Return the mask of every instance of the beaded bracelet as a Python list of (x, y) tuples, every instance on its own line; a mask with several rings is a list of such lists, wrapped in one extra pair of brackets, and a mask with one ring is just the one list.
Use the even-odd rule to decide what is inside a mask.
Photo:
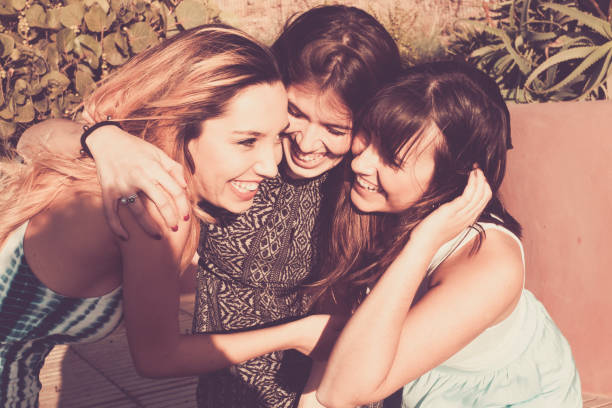
[(86, 155), (93, 158), (92, 154), (86, 143), (87, 137), (93, 133), (97, 129), (101, 127), (109, 125), (116, 126), (122, 129), (121, 125), (117, 121), (105, 120), (107, 121), (102, 121), (95, 124), (91, 126), (84, 125), (83, 127), (84, 131), (81, 136), (80, 139), (81, 148), (80, 152), (82, 155)]

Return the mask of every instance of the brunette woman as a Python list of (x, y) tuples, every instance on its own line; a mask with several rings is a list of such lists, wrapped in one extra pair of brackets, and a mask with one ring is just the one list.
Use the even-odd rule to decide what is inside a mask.
[(341, 300), (357, 307), (336, 343), (317, 393), (318, 399), (325, 407), (351, 407), (383, 398), (403, 386), (403, 407), (582, 407), (580, 382), (569, 345), (540, 302), (525, 287), (524, 250), (520, 241), (521, 226), (505, 209), (499, 196), (510, 139), (509, 112), (494, 81), (468, 65), (450, 62), (437, 62), (410, 69), (400, 80), (380, 91), (366, 107), (352, 150), (355, 156), (351, 165), (354, 175), (347, 183), (347, 199), (338, 205), (327, 278), (320, 283), (323, 288), (342, 287), (351, 295)]

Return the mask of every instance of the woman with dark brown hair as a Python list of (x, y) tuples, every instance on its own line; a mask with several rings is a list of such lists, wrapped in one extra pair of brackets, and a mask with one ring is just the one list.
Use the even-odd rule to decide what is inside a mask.
[(352, 303), (356, 309), (336, 342), (316, 396), (326, 407), (350, 407), (384, 398), (403, 386), (403, 407), (582, 407), (580, 383), (569, 345), (544, 308), (524, 286), (524, 259), (518, 222), (504, 209), (498, 193), (505, 173), (506, 150), (510, 145), (509, 113), (494, 81), (468, 65), (450, 62), (437, 62), (410, 69), (395, 83), (381, 90), (365, 108), (352, 148), (354, 175), (346, 185), (348, 199), (338, 204), (327, 269), (330, 273), (320, 286), (347, 289), (336, 293), (350, 294), (339, 301)]

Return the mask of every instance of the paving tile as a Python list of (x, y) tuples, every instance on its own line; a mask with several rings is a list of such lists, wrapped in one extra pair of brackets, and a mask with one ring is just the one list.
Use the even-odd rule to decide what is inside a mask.
[(42, 388), (39, 398), (41, 408), (53, 408), (58, 407), (67, 408), (108, 407), (127, 408), (137, 407), (123, 392), (94, 368), (84, 361), (68, 346), (59, 346), (54, 348), (46, 360), (40, 376)]
[[(120, 326), (115, 332), (101, 341), (93, 344), (74, 345), (74, 352), (97, 370), (124, 393), (142, 406), (149, 407), (159, 398), (168, 399), (165, 394), (171, 395), (171, 399), (176, 399), (177, 403), (181, 401), (186, 401), (187, 406), (195, 407), (195, 397), (196, 377), (161, 379), (149, 379), (141, 377), (134, 368), (130, 354), (124, 326)], [(181, 331), (189, 333), (191, 328), (192, 315), (181, 310), (179, 316)], [(166, 401), (167, 406), (176, 406), (173, 401), (171, 405)]]

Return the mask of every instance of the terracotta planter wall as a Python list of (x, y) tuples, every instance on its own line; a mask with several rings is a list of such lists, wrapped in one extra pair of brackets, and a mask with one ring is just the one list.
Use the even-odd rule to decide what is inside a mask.
[(507, 176), (501, 189), (507, 209), (523, 224), (527, 271), (527, 286), (544, 304), (571, 344), (581, 377), (584, 392), (612, 396), (612, 102), (598, 101), (517, 105), (511, 106), (511, 119), (514, 148), (509, 154)]

